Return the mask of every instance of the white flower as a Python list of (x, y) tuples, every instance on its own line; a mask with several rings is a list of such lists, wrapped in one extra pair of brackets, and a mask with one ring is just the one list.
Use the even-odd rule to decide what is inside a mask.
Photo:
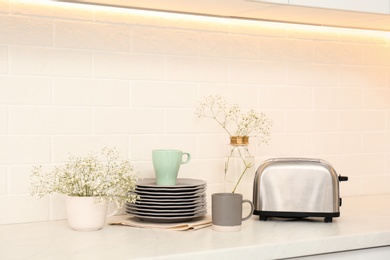
[(135, 203), (136, 195), (130, 192), (135, 190), (136, 183), (140, 177), (138, 173), (134, 173), (132, 164), (127, 160), (119, 161), (119, 152), (115, 149), (103, 148), (102, 153), (104, 160), (99, 160), (98, 156), (92, 154), (85, 157), (77, 157), (70, 155), (68, 161), (63, 165), (56, 166), (51, 172), (44, 172), (41, 166), (34, 166), (31, 173), (32, 195), (36, 195), (42, 197), (47, 194), (58, 193), (73, 196), (95, 196), (100, 198), (101, 200), (106, 199), (110, 202), (114, 202), (118, 207), (122, 207), (125, 202)]
[(199, 117), (213, 118), (230, 136), (251, 136), (259, 138), (263, 142), (267, 143), (270, 135), (270, 129), (273, 123), (264, 113), (259, 113), (252, 109), (242, 114), (240, 107), (236, 104), (229, 104), (219, 95), (211, 95), (206, 97), (199, 103), (195, 114)]

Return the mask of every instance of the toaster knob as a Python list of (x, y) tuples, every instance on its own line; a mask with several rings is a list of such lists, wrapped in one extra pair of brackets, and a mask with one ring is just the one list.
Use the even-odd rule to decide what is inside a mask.
[(339, 205), (341, 208), (342, 204), (342, 198), (339, 198)]
[(348, 176), (342, 176), (340, 174), (338, 178), (340, 182), (343, 181), (348, 181)]

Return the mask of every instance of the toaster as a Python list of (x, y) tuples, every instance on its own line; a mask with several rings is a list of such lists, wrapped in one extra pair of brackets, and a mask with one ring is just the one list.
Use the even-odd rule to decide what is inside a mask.
[(327, 162), (321, 159), (301, 158), (273, 158), (265, 161), (261, 164), (256, 172), (254, 182), (253, 193), (254, 215), (259, 215), (260, 220), (265, 221), (270, 217), (291, 218), (323, 217), (325, 222), (332, 222), (333, 217), (340, 217), (340, 207), (342, 204), (339, 191), (339, 181), (348, 181), (348, 177), (338, 175), (332, 166)]

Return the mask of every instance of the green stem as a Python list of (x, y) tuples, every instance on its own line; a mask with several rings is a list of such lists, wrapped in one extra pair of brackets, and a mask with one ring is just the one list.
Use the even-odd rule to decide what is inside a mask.
[[(241, 149), (238, 149), (239, 153), (244, 165), (245, 165), (245, 169), (244, 170), (241, 174), (232, 192), (232, 193), (236, 193), (235, 192), (240, 182), (247, 170), (253, 166), (253, 165), (247, 163), (244, 158), (240, 150)], [(232, 153), (234, 149), (235, 148), (233, 148), (230, 155), (227, 160), (227, 162), (225, 166), (225, 174), (227, 173), (229, 160)]]
[(242, 178), (245, 173), (251, 166), (248, 167), (247, 165), (244, 171), (243, 171), (233, 190), (232, 193), (236, 193), (235, 192)]

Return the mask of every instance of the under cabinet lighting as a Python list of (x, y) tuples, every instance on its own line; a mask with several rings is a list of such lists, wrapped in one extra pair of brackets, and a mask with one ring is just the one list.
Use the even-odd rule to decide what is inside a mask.
[(200, 21), (204, 23), (222, 24), (226, 26), (230, 25), (249, 26), (259, 26), (277, 30), (283, 29), (288, 30), (297, 30), (306, 33), (317, 33), (321, 32), (345, 34), (353, 35), (354, 34), (366, 37), (381, 37), (390, 38), (390, 32), (384, 31), (336, 27), (312, 25), (291, 23), (274, 21), (267, 21), (251, 19), (216, 16), (184, 13), (141, 9), (124, 8), (116, 6), (98, 5), (89, 4), (79, 1), (55, 0), (36, 0), (32, 1), (28, 0), (9, 0), (9, 2), (14, 1), (19, 4), (26, 4), (48, 6), (52, 8), (74, 8), (79, 10), (83, 10), (97, 12), (107, 12), (111, 15), (117, 13), (149, 17), (159, 17), (167, 19), (177, 19), (183, 21)]

